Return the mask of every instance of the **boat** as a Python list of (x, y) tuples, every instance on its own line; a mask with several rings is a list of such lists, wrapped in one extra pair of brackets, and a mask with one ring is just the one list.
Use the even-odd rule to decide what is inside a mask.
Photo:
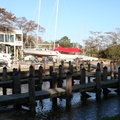
[[(41, 57), (39, 58), (51, 56), (56, 56), (57, 57), (58, 56), (58, 52), (57, 52), (53, 50), (49, 50), (45, 48), (38, 48), (38, 30), (37, 33), (37, 37), (36, 48), (25, 48), (24, 47), (23, 52), (25, 56), (29, 55), (30, 57), (30, 55), (36, 57)], [(39, 5), (38, 8), (39, 6), (38, 11), (39, 9), (38, 14), (38, 28), (39, 26), (39, 18), (40, 14), (39, 16), (40, 12), (41, 0), (39, 1)], [(57, 20), (57, 16), (56, 14), (56, 19), (55, 30), (56, 32)], [(58, 10), (58, 6), (59, 0), (57, 0), (57, 12)], [(54, 48), (55, 46), (55, 40), (54, 42)]]
[[(58, 8), (59, 0), (57, 0), (56, 16), (55, 28), (55, 32), (54, 45), (54, 50), (48, 50), (43, 48), (39, 49), (41, 48), (37, 48), (38, 46), (38, 44), (36, 44), (37, 47), (32, 49), (33, 48), (29, 49), (31, 48), (27, 48), (23, 50), (25, 56), (26, 55), (31, 55), (37, 57), (35, 56), (40, 57), (42, 57), (40, 58), (45, 57), (52, 56), (54, 62), (55, 61), (63, 61), (61, 60), (68, 61), (73, 61), (77, 58), (81, 60), (90, 60), (90, 61), (94, 60), (98, 60), (98, 58), (90, 57), (82, 55), (78, 55), (64, 54), (59, 51), (60, 50), (55, 51), (55, 46), (56, 34), (57, 22), (58, 12)], [(68, 49), (67, 47), (68, 51), (61, 51), (67, 53), (70, 51), (70, 50), (70, 49), (79, 50), (78, 48), (70, 48)], [(82, 52), (82, 50), (80, 51), (71, 51), (72, 52)], [(67, 48), (63, 49), (66, 50), (66, 49)], [(41, 1), (40, 2), (41, 4)]]
[(35, 49), (31, 49), (27, 48), (29, 49), (24, 49), (23, 53), (24, 51), (24, 55), (31, 55), (39, 57), (48, 56), (57, 56), (58, 55), (56, 51), (44, 49), (39, 49), (33, 48)]
[(0, 53), (0, 66), (7, 65), (5, 66), (11, 67), (11, 54), (4, 53)]
[(5, 52), (4, 50), (5, 48), (10, 46), (11, 45), (4, 44), (0, 44), (0, 66), (4, 66), (4, 65), (8, 67), (11, 67), (12, 63), (12, 56), (10, 52)]
[(31, 55), (32, 58), (32, 56), (41, 58), (45, 57), (49, 58), (47, 57), (52, 57), (52, 61), (57, 61), (55, 62), (60, 61), (66, 61), (64, 62), (75, 61), (77, 59), (82, 60), (80, 61), (84, 60), (87, 61), (88, 60), (92, 61), (96, 61), (99, 59), (95, 57), (92, 57), (84, 55), (74, 54), (75, 55), (71, 54), (68, 54), (62, 53), (58, 51), (49, 50), (45, 49), (47, 50), (41, 49), (24, 49), (24, 54), (28, 56)]

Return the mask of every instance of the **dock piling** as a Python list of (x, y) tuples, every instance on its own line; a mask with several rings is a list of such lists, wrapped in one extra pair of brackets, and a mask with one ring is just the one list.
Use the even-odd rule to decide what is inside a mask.
[(43, 84), (42, 79), (43, 68), (44, 67), (40, 66), (38, 72), (38, 81), (36, 86), (36, 90), (42, 90), (42, 82)]
[(120, 96), (120, 66), (118, 69), (118, 93)]
[(96, 101), (100, 101), (101, 99), (101, 73), (100, 69), (96, 69)]
[(71, 103), (72, 91), (72, 73), (71, 72), (67, 72), (66, 81), (66, 110), (69, 111), (71, 107)]
[[(2, 80), (6, 81), (7, 79), (7, 68), (5, 66), (3, 69), (3, 73)], [(6, 86), (1, 87), (3, 88), (3, 95), (6, 95), (7, 94), (7, 90)]]
[(35, 99), (36, 101), (35, 96), (35, 81), (33, 80), (34, 76), (34, 68), (31, 64), (30, 68), (29, 72), (30, 71), (28, 82), (29, 88), (29, 106), (30, 112), (34, 114), (36, 111), (35, 110), (36, 104)]
[(60, 87), (62, 87), (63, 79), (63, 69), (62, 65), (59, 65), (59, 72), (58, 85)]
[[(57, 72), (53, 71), (52, 74), (52, 87), (53, 89), (57, 88), (57, 83), (58, 85), (57, 80)], [(52, 98), (52, 104), (53, 108), (57, 108), (57, 97), (53, 97), (55, 98)]]
[[(13, 94), (20, 94), (21, 92), (21, 82), (20, 84), (21, 77), (19, 72), (16, 72), (13, 76), (13, 92), (12, 90)], [(20, 109), (21, 107), (22, 106), (18, 103), (15, 103), (14, 106), (15, 109)]]

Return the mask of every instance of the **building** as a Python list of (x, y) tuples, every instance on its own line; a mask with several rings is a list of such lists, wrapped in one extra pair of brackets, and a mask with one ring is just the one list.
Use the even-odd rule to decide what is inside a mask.
[(13, 56), (18, 59), (21, 58), (23, 58), (23, 35), (22, 30), (14, 30), (10, 32), (2, 31), (0, 31), (0, 52), (2, 49), (2, 52), (8, 53), (12, 53)]

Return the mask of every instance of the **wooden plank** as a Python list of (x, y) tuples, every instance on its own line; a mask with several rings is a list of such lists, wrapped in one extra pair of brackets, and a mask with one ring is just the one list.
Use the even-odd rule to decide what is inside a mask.
[[(17, 94), (5, 95), (1, 95), (0, 98), (0, 106), (8, 105), (12, 104), (20, 102), (18, 103), (24, 103), (28, 101), (28, 95), (29, 97), (28, 93), (20, 93), (22, 94)], [(46, 90), (38, 91), (35, 92), (36, 100), (38, 99), (42, 99), (55, 97), (59, 96), (64, 95), (66, 94), (66, 90), (63, 88), (58, 88), (54, 89), (50, 89)]]
[[(20, 93), (22, 94), (17, 94), (5, 95), (1, 95), (0, 98), (0, 106), (1, 106), (17, 103), (23, 103), (28, 102), (28, 93)], [(66, 95), (66, 88), (56, 88), (54, 89), (50, 89), (38, 91), (35, 91), (35, 98), (36, 100), (39, 99), (51, 98), (55, 97), (59, 97), (65, 95)], [(91, 90), (95, 91), (96, 90), (95, 86), (96, 88), (96, 83), (92, 82), (94, 83), (84, 84), (77, 84), (72, 86), (72, 93), (77, 92), (82, 92), (93, 91)], [(116, 86), (117, 88), (118, 80), (108, 80), (106, 81), (102, 81), (101, 84), (102, 89), (103, 87), (107, 87), (112, 86), (110, 87)], [(6, 81), (9, 82), (11, 81)]]
[(101, 87), (103, 88), (116, 87), (117, 89), (118, 84), (118, 80), (109, 80), (105, 81), (101, 81)]
[(77, 84), (73, 86), (72, 87), (72, 92), (86, 92), (91, 90), (95, 90), (96, 83), (90, 83), (88, 84)]

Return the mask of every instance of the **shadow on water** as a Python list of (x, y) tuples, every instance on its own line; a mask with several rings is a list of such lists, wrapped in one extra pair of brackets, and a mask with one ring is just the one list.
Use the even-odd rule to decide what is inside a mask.
[[(13, 110), (8, 110), (10, 109), (9, 107), (5, 107), (1, 108), (0, 112), (0, 116), (1, 120), (101, 120), (101, 117), (106, 116), (112, 116), (117, 114), (120, 113), (120, 96), (118, 96), (116, 92), (115, 93), (113, 89), (110, 89), (111, 92), (105, 98), (102, 94), (102, 98), (100, 102), (96, 102), (96, 98), (95, 93), (88, 93), (91, 97), (85, 100), (81, 100), (81, 93), (74, 93), (72, 97), (72, 101), (71, 102), (72, 106), (71, 110), (67, 111), (66, 110), (66, 100), (64, 99), (57, 98), (58, 105), (57, 109), (52, 109), (52, 101), (51, 99), (47, 99), (41, 100), (37, 106), (37, 113), (35, 117), (32, 117), (30, 113), (28, 111), (24, 110), (15, 111)], [(2, 111), (4, 112), (1, 112)]]
[[(72, 98), (72, 107), (69, 111), (66, 111), (66, 100), (64, 99), (57, 99), (58, 101), (58, 106), (56, 109), (52, 109), (52, 104), (51, 99), (46, 99), (42, 101), (43, 102), (39, 104), (39, 109), (35, 117), (32, 117), (30, 113), (29, 112), (24, 110), (18, 111), (7, 111), (3, 113), (0, 113), (0, 118), (2, 118), (2, 120), (102, 120), (100, 119), (104, 116), (112, 116), (116, 114), (120, 113), (120, 97), (113, 91), (106, 97), (102, 97), (102, 99), (100, 102), (96, 102), (95, 98), (95, 94), (93, 93), (87, 93), (93, 96), (84, 101), (81, 100), (81, 94), (79, 93), (75, 93)], [(40, 105), (42, 104), (43, 106)]]
[[(106, 116), (112, 116), (118, 113), (120, 113), (120, 100), (119, 96), (118, 96), (114, 93), (109, 94), (107, 97), (103, 97), (100, 103), (95, 101), (95, 97), (93, 93), (90, 93), (91, 96), (94, 96), (85, 101), (81, 101), (79, 93), (75, 93), (72, 99), (72, 107), (70, 111), (68, 112), (66, 112), (65, 105), (65, 100), (58, 100), (58, 108), (54, 110), (47, 110), (47, 107), (46, 107), (46, 111), (44, 107), (43, 114), (42, 113), (38, 114), (38, 118), (42, 119), (43, 115), (44, 116), (44, 119), (49, 120), (101, 120), (101, 117)], [(50, 106), (44, 102), (45, 106), (48, 106)]]

